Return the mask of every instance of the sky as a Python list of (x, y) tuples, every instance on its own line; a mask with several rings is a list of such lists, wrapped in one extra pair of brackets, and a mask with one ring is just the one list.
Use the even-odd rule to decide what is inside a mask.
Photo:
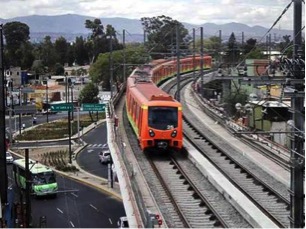
[[(121, 17), (133, 19), (139, 19), (143, 17), (151, 17), (163, 15), (171, 17), (172, 19), (197, 25), (208, 23), (224, 24), (232, 22), (243, 23), (251, 26), (258, 25), (270, 28), (280, 16), (291, 0), (0, 0), (0, 18), (7, 19), (21, 16), (38, 15), (50, 15), (77, 14), (101, 18), (110, 17)], [(275, 27), (281, 29), (293, 29), (293, 3), (286, 13), (281, 18)], [(305, 16), (305, 4), (302, 2), (303, 14), (303, 19)]]

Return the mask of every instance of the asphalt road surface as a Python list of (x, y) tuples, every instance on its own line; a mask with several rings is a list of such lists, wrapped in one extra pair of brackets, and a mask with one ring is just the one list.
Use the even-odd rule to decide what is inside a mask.
[(88, 142), (88, 146), (81, 151), (78, 155), (76, 159), (80, 167), (86, 171), (98, 176), (102, 177), (106, 179), (108, 178), (108, 165), (106, 164), (100, 164), (98, 155), (101, 150), (102, 150), (102, 146), (107, 143), (107, 129), (106, 122), (104, 122), (96, 128), (87, 133), (86, 135), (82, 136), (82, 138), (87, 144)]

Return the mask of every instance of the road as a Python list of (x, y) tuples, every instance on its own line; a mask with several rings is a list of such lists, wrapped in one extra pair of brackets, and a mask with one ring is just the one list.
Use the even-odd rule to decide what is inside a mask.
[(125, 215), (124, 207), (122, 202), (99, 191), (93, 188), (88, 187), (65, 177), (57, 176), (57, 177), (62, 193), (58, 193), (57, 198), (39, 199), (32, 198), (32, 211), (34, 222), (38, 226), (40, 216), (46, 216), (47, 220), (47, 227), (54, 228), (74, 228), (72, 227), (81, 228), (112, 228), (117, 227), (117, 221), (121, 216)]
[[(31, 196), (32, 214), (34, 226), (39, 227), (39, 220), (41, 216), (46, 216), (47, 222), (47, 227), (52, 228), (71, 228), (75, 227), (82, 228), (112, 228), (117, 227), (117, 221), (120, 217), (126, 215), (122, 201), (115, 198), (107, 194), (85, 185), (67, 177), (64, 177), (58, 174), (57, 178), (59, 185), (60, 192), (58, 193), (57, 198), (47, 198), (37, 199)], [(82, 151), (77, 158), (77, 161), (83, 169), (96, 175), (106, 178), (107, 176), (107, 165), (100, 164), (98, 158), (98, 153), (101, 149), (102, 144), (107, 142), (106, 122), (102, 124), (82, 137), (89, 145), (89, 146)], [(11, 165), (8, 165), (9, 186), (14, 187), (12, 179)]]
[(98, 154), (101, 150), (102, 149), (102, 145), (107, 143), (107, 131), (106, 122), (104, 122), (96, 128), (86, 134), (86, 135), (82, 136), (82, 138), (87, 144), (88, 142), (88, 146), (81, 151), (78, 155), (76, 159), (79, 166), (83, 169), (93, 174), (104, 178), (107, 179), (108, 175), (108, 165), (106, 164), (101, 164), (99, 161)]

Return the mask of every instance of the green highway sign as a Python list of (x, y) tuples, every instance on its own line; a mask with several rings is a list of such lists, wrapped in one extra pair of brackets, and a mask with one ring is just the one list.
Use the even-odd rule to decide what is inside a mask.
[(63, 103), (61, 104), (50, 104), (51, 111), (72, 111), (73, 109), (73, 104), (71, 103)]
[(85, 111), (105, 111), (105, 108), (106, 104), (99, 104), (89, 103), (85, 103), (83, 104), (82, 105), (82, 110)]

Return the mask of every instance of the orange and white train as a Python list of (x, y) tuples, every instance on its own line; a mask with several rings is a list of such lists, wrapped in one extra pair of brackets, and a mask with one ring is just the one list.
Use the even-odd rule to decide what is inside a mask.
[[(161, 60), (144, 66), (136, 68), (127, 79), (126, 98), (126, 109), (129, 121), (135, 132), (142, 150), (158, 148), (165, 149), (171, 148), (180, 151), (183, 146), (183, 122), (182, 105), (171, 96), (156, 86), (157, 83), (176, 74), (175, 68), (176, 64), (176, 61), (171, 61)], [(192, 63), (195, 63), (194, 58), (187, 58), (182, 60), (181, 61), (181, 73), (193, 70), (194, 68)], [(211, 65), (211, 57), (205, 57), (206, 59), (210, 58), (210, 67)], [(197, 66), (201, 63), (199, 61)]]

